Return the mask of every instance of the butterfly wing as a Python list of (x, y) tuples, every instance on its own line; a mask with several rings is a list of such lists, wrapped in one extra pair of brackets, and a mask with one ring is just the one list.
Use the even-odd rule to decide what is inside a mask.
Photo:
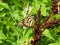
[(18, 23), (18, 26), (22, 26), (33, 27), (35, 22), (36, 16), (34, 15), (35, 16), (30, 16), (26, 17), (21, 21)]

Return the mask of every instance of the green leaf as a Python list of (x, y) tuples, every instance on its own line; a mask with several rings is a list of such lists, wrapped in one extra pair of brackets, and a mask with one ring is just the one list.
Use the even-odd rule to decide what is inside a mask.
[(23, 34), (23, 29), (21, 28), (16, 27), (12, 27), (12, 28), (14, 32), (12, 35), (14, 36), (19, 34), (22, 38)]
[(1, 3), (3, 1), (1, 0), (0, 0)]
[(37, 0), (34, 0), (33, 7), (32, 12), (31, 10), (31, 15), (36, 14), (37, 14), (38, 9), (40, 8), (40, 4), (41, 2)]
[(1, 43), (2, 43), (1, 39), (0, 42)]
[(41, 13), (43, 16), (47, 16), (46, 7), (47, 6), (43, 3), (41, 3)]
[(47, 44), (50, 45), (60, 45), (57, 43), (50, 43), (52, 44)]
[(32, 37), (32, 29), (28, 29), (28, 30), (23, 33), (25, 33), (24, 38), (28, 39)]
[(54, 39), (49, 30), (50, 29), (45, 29), (45, 32), (44, 30), (43, 35), (49, 38), (50, 39), (54, 40)]
[(19, 10), (15, 10), (17, 11), (11, 12), (11, 16), (14, 18), (16, 19), (14, 20), (19, 20), (20, 18), (19, 14)]
[(0, 30), (0, 39), (6, 39), (6, 36), (3, 34), (2, 30)]
[(7, 24), (6, 27), (8, 31), (10, 27), (11, 26)]
[(47, 3), (49, 1), (47, 0), (43, 0), (43, 2)]
[(10, 10), (10, 8), (8, 4), (6, 3), (2, 3), (1, 1), (0, 5), (9, 10)]
[(52, 17), (54, 19), (52, 20), (59, 19), (60, 17), (60, 15), (57, 14)]
[(1, 12), (4, 8), (4, 7), (0, 5), (0, 10)]
[(1, 12), (0, 15), (0, 17), (3, 17), (7, 14), (2, 12)]
[(60, 45), (60, 36), (57, 41), (55, 43), (47, 44), (50, 45)]
[(37, 14), (37, 11), (35, 7), (34, 6), (30, 14), (30, 15)]
[(60, 45), (60, 36), (58, 39), (58, 45)]
[(35, 0), (35, 8), (38, 10), (40, 8), (40, 4), (41, 2), (37, 0)]

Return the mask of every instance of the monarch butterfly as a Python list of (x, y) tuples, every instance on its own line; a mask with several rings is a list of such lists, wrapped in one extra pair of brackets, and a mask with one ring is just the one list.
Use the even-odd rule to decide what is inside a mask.
[(18, 26), (22, 26), (33, 27), (35, 22), (35, 20), (37, 17), (37, 15), (35, 14), (32, 16), (28, 16), (23, 19), (19, 22), (18, 21)]

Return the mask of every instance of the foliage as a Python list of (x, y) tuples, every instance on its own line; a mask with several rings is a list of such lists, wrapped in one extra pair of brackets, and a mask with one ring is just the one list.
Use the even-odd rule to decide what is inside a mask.
[[(32, 28), (24, 27), (18, 27), (17, 25), (18, 21), (20, 21), (24, 18), (25, 14), (23, 14), (23, 12), (27, 7), (28, 6), (32, 6), (29, 8), (32, 8), (29, 14), (31, 15), (36, 14), (37, 14), (37, 10), (39, 9), (40, 5), (42, 5), (41, 8), (41, 12), (42, 16), (41, 19), (41, 23), (42, 23), (45, 17), (49, 15), (49, 13), (52, 13), (50, 12), (51, 0), (0, 0), (0, 45), (25, 45), (23, 44), (29, 45), (32, 38), (33, 33), (33, 29)], [(43, 44), (50, 45), (60, 45), (60, 35), (59, 37), (60, 33), (60, 26), (58, 27), (55, 26), (53, 27), (49, 29), (49, 28), (44, 31), (41, 41), (41, 45), (45, 45)], [(56, 16), (52, 18), (55, 19), (55, 17), (59, 17), (60, 16)]]

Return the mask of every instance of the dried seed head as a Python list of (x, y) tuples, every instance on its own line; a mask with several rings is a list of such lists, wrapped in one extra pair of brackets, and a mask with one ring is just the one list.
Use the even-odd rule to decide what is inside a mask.
[(52, 10), (51, 10), (53, 14), (57, 14), (58, 13), (57, 4), (57, 0), (52, 0)]

